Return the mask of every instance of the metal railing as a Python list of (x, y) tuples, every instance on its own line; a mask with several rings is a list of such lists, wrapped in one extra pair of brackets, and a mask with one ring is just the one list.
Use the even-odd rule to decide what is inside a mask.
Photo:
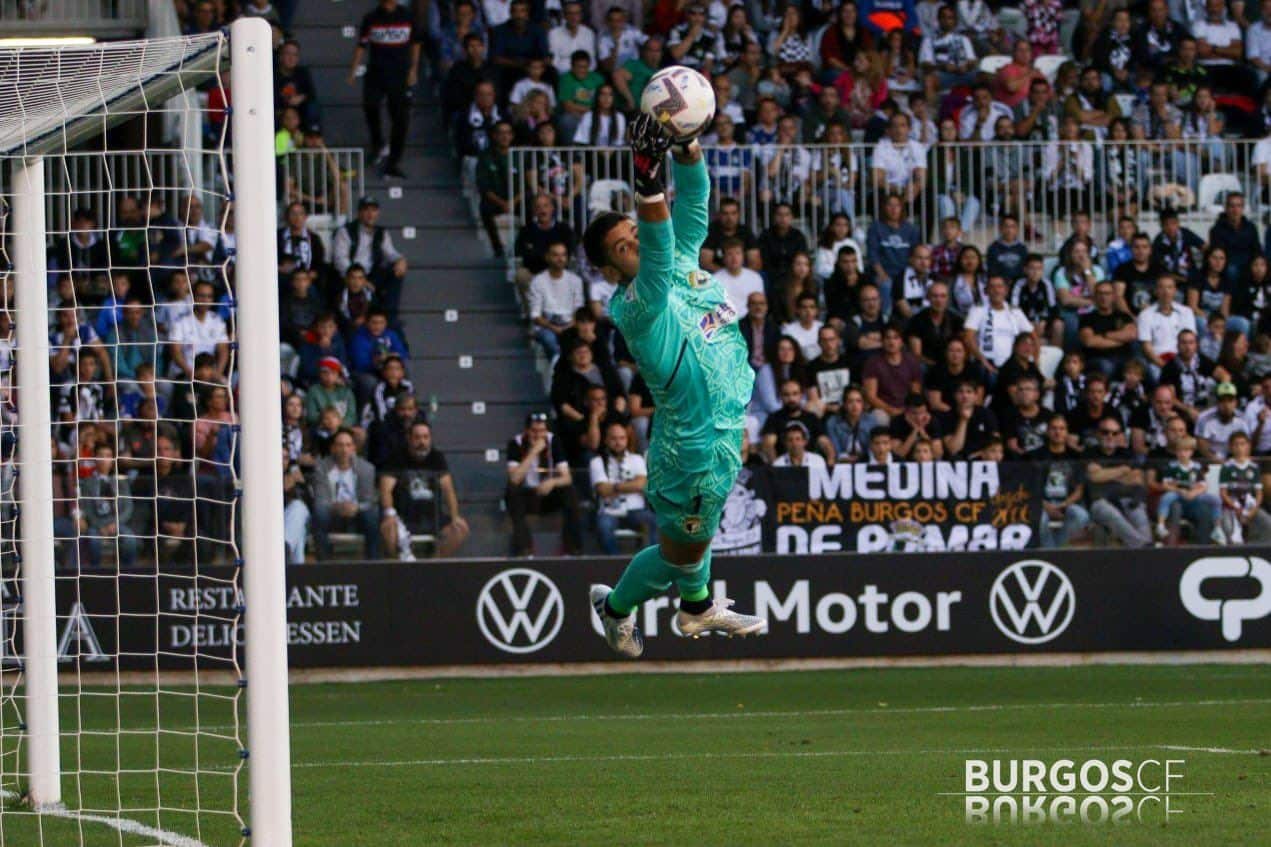
[[(1225, 194), (1238, 190), (1246, 194), (1246, 214), (1261, 226), (1269, 209), (1268, 188), (1271, 184), (1271, 141), (1193, 139), (1173, 141), (956, 142), (937, 145), (892, 171), (875, 167), (897, 157), (877, 144), (705, 147), (711, 178), (713, 211), (726, 196), (740, 201), (743, 222), (756, 234), (771, 224), (778, 203), (790, 203), (796, 223), (812, 245), (835, 213), (847, 213), (861, 239), (890, 191), (905, 195), (907, 219), (918, 225), (928, 243), (938, 241), (940, 219), (957, 216), (963, 225), (963, 242), (986, 248), (996, 237), (999, 216), (1009, 212), (1020, 216), (1030, 249), (1053, 255), (1071, 232), (1071, 214), (1082, 208), (1092, 213), (1096, 243), (1103, 244), (1114, 234), (1118, 217), (1128, 214), (1149, 236), (1158, 232), (1160, 209), (1178, 209), (1183, 224), (1204, 237), (1222, 209)], [(508, 190), (513, 210), (502, 219), (506, 243), (511, 244), (516, 230), (531, 217), (533, 195), (546, 192), (555, 198), (559, 217), (580, 232), (595, 212), (633, 209), (630, 150), (575, 147), (553, 148), (518, 147), (512, 149)], [(1255, 165), (1255, 149), (1263, 143), (1265, 162)]]
[(278, 190), (280, 202), (284, 204), (298, 200), (304, 203), (312, 215), (328, 215), (338, 224), (354, 215), (356, 199), (364, 193), (364, 152), (359, 148), (318, 148), (301, 150), (281, 156), (280, 161)]
[(147, 0), (0, 0), (0, 21), (9, 35), (18, 36), (73, 35), (91, 35), (99, 37), (116, 37), (136, 34), (147, 27)]

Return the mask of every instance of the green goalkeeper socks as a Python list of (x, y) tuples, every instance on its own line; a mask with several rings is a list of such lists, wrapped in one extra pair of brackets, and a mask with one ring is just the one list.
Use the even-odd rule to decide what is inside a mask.
[(652, 545), (637, 553), (627, 567), (607, 601), (609, 608), (619, 616), (625, 616), (642, 603), (666, 592), (673, 583), (677, 583), (682, 600), (697, 601), (705, 599), (709, 594), (708, 586), (710, 575), (711, 554), (708, 549), (701, 561), (692, 566), (677, 566), (664, 560), (657, 545)]

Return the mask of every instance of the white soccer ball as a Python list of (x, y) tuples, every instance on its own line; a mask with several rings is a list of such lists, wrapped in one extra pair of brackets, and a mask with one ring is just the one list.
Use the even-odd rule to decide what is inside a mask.
[(714, 119), (716, 103), (713, 89), (709, 81), (699, 72), (685, 66), (671, 66), (655, 73), (643, 91), (641, 98), (641, 110), (659, 120), (677, 143), (690, 141), (704, 131)]

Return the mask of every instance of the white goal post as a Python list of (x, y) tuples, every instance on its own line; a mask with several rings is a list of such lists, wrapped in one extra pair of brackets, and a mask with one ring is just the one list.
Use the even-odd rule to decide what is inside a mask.
[[(224, 35), (0, 51), (0, 165), (7, 208), (4, 238), (9, 260), (0, 336), (15, 366), (0, 392), (16, 387), (15, 419), (2, 427), (16, 438), (16, 455), (5, 459), (17, 481), (6, 503), (0, 569), (5, 599), (0, 655), (0, 843), (26, 843), (23, 834), (39, 832), (38, 847), (101, 842), (101, 825), (157, 844), (210, 846), (209, 814), (232, 826), (237, 843), (290, 847), (292, 840), (278, 314), (276, 228), (277, 209), (271, 29), (261, 18), (242, 18)], [(221, 281), (232, 338), (224, 388), (232, 400), (228, 458), (191, 457), (228, 481), (215, 506), (227, 525), (218, 535), (200, 525), (199, 502), (188, 505), (193, 527), (188, 538), (174, 538), (160, 516), (152, 533), (126, 537), (121, 518), (103, 535), (85, 528), (74, 499), (70, 537), (55, 526), (57, 429), (79, 426), (79, 413), (54, 419), (49, 399), (60, 390), (76, 403), (105, 383), (116, 410), (98, 419), (117, 436), (123, 425), (120, 332), (91, 344), (81, 330), (70, 341), (80, 359), (102, 356), (102, 384), (74, 374), (69, 388), (50, 379), (60, 349), (41, 321), (54, 324), (59, 311), (99, 318), (105, 307), (60, 299), (50, 309), (49, 241), (70, 239), (71, 224), (51, 220), (47, 210), (99, 206), (111, 212), (127, 193), (142, 198), (174, 186), (108, 184), (97, 197), (54, 188), (80, 144), (106, 145), (105, 134), (128, 121), (143, 127), (174, 108), (193, 121), (206, 116), (188, 113), (200, 86), (232, 94), (217, 140), (207, 142), (220, 161), (220, 184), (200, 168), (180, 190), (233, 213), (207, 229), (218, 235), (217, 259), (157, 269), (152, 258), (130, 272), (151, 288), (143, 307), (152, 323), (164, 308), (155, 279), (180, 274)], [(123, 549), (125, 541), (154, 549), (150, 571), (126, 569), (121, 555), (115, 573), (85, 567), (82, 550)], [(225, 627), (230, 644), (217, 654), (193, 639), (187, 655), (162, 645), (163, 626)], [(184, 619), (163, 609), (161, 596), (181, 585), (196, 593), (210, 585), (225, 589), (226, 609), (205, 609), (197, 599)], [(140, 619), (155, 631), (153, 657), (132, 652), (121, 634), (127, 619)], [(206, 385), (174, 368), (170, 377), (151, 362), (153, 381), (193, 394)], [(154, 798), (138, 822), (126, 785), (152, 779)], [(69, 462), (71, 485), (82, 484), (86, 458), (77, 428), (78, 460)], [(114, 596), (115, 609), (85, 609), (81, 596)], [(194, 561), (171, 564), (165, 552), (180, 541)], [(114, 252), (105, 268), (89, 268), (112, 284), (120, 266)], [(148, 343), (150, 356), (164, 359), (170, 346), (160, 337)], [(247, 773), (247, 812), (239, 807), (238, 781)], [(154, 608), (132, 608), (127, 596), (153, 597)], [(246, 739), (239, 737), (239, 701), (246, 699)], [(51, 835), (58, 820), (72, 823), (67, 836)], [(137, 506), (159, 513), (161, 494)], [(199, 561), (207, 544), (220, 544), (215, 557)], [(98, 642), (94, 620), (115, 634)], [(88, 640), (93, 655), (67, 648)], [(129, 499), (114, 487), (114, 509)], [(21, 829), (21, 816), (38, 821), (33, 829)], [(189, 218), (179, 222), (184, 239), (191, 228)], [(207, 151), (184, 151), (202, 163)], [(190, 431), (203, 421), (200, 404)], [(204, 497), (196, 480), (191, 500)], [(125, 479), (117, 464), (111, 478)]]

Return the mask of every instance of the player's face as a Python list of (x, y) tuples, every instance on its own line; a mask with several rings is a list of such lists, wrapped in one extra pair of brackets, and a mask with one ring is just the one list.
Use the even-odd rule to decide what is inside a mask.
[(639, 270), (639, 248), (638, 231), (635, 224), (627, 219), (616, 224), (606, 235), (605, 246), (610, 265), (617, 273), (621, 281), (628, 282), (636, 276)]

